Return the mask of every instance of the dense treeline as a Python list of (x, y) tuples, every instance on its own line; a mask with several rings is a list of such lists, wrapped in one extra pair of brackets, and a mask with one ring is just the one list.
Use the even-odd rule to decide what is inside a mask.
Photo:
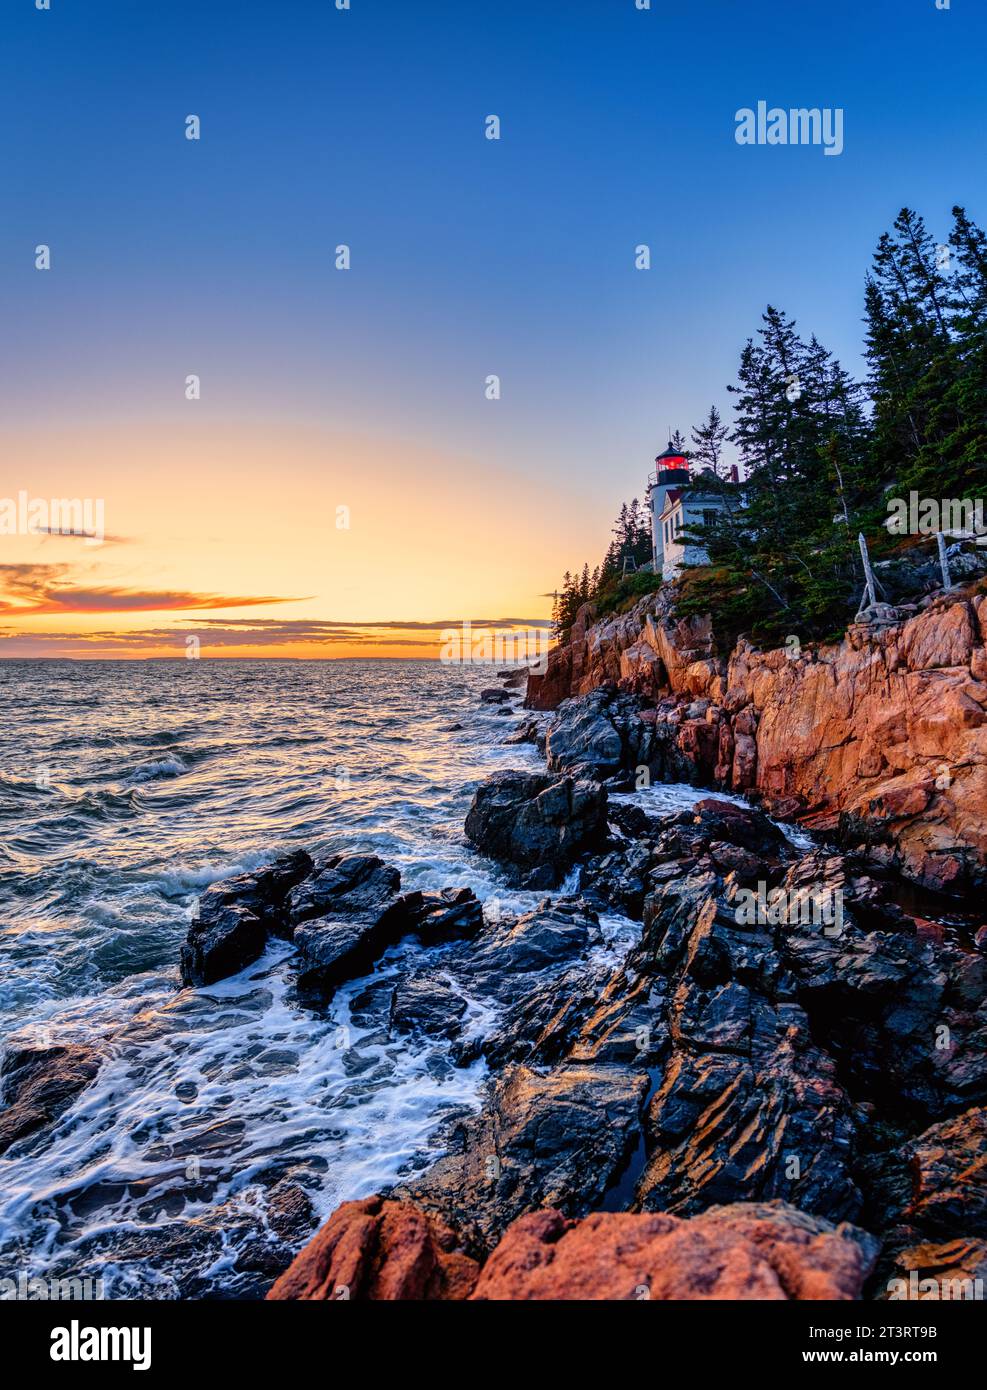
[(555, 596), (553, 619), (556, 634), (561, 635), (569, 629), (579, 607), (591, 598), (605, 610), (618, 600), (618, 591), (626, 557), (632, 561), (635, 568), (649, 561), (652, 553), (650, 518), (647, 506), (634, 497), (630, 504), (624, 503), (612, 528), (612, 540), (601, 563), (591, 573), (586, 563), (578, 576), (566, 571), (561, 589)]
[[(885, 527), (889, 497), (983, 498), (987, 455), (987, 236), (956, 206), (948, 241), (937, 243), (919, 215), (905, 208), (879, 242), (865, 288), (867, 381), (856, 383), (815, 336), (804, 337), (785, 313), (769, 305), (758, 331), (741, 352), (732, 425), (724, 425), (715, 409), (692, 434), (693, 473), (703, 470), (703, 489), (721, 491), (725, 504), (715, 526), (695, 535), (709, 550), (711, 565), (686, 574), (680, 612), (714, 611), (721, 636), (731, 639), (743, 630), (765, 644), (793, 634), (816, 639), (839, 634), (851, 618), (864, 582), (856, 537), (863, 530), (878, 557), (894, 544)], [(570, 584), (557, 605), (557, 629), (562, 634), (584, 595), (607, 605), (625, 552), (640, 561), (644, 543), (623, 540), (619, 521), (604, 567)], [(729, 442), (739, 457), (745, 480), (740, 488), (727, 481), (722, 452)]]

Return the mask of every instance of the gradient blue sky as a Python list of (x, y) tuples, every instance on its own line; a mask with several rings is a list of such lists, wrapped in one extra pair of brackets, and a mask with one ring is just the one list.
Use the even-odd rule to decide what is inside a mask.
[[(140, 433), (185, 429), (189, 408), (177, 386), (191, 370), (204, 380), (197, 424), (214, 431), (305, 426), (363, 439), (367, 456), (442, 455), (448, 483), (484, 507), (491, 487), (508, 490), (530, 562), (530, 612), (555, 581), (567, 531), (574, 565), (602, 550), (615, 506), (642, 486), (669, 424), (688, 430), (715, 400), (726, 414), (739, 351), (767, 302), (778, 303), (858, 371), (863, 278), (876, 239), (906, 202), (943, 230), (953, 201), (985, 220), (987, 3), (958, 0), (944, 13), (930, 0), (657, 0), (643, 13), (629, 0), (357, 0), (343, 13), (329, 0), (57, 0), (42, 14), (27, 0), (5, 0), (0, 29), (3, 217), (0, 221), (0, 403), (13, 446), (27, 432), (133, 430), (133, 470), (141, 473)], [(844, 107), (846, 152), (830, 159), (818, 148), (739, 148), (734, 139), (734, 111), (763, 99), (771, 105)], [(35, 243), (52, 243), (54, 272), (42, 277), (32, 268)], [(387, 470), (379, 506), (400, 509), (403, 499)], [(482, 396), (487, 373), (502, 377), (504, 398), (494, 406)], [(499, 144), (483, 139), (483, 118), (494, 111), (504, 122)], [(333, 269), (336, 242), (352, 246), (352, 272)], [(653, 270), (633, 269), (636, 243), (652, 245)], [(202, 118), (200, 143), (182, 138), (187, 112)], [(160, 486), (189, 487), (179, 460)], [(292, 582), (264, 574), (257, 588), (275, 594)], [(498, 607), (496, 562), (491, 561), (489, 606)]]

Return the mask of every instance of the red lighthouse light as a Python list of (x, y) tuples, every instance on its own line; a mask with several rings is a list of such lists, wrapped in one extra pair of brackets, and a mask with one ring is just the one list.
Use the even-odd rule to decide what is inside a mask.
[(655, 462), (658, 471), (682, 469), (688, 471), (688, 461), (685, 455), (675, 450), (669, 445), (668, 450), (656, 457)]

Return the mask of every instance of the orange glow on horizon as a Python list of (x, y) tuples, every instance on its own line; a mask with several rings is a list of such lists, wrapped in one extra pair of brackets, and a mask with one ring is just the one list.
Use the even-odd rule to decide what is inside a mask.
[[(84, 537), (37, 532), (0, 535), (0, 657), (176, 658), (184, 656), (188, 637), (198, 636), (202, 659), (437, 658), (442, 629), (462, 623), (543, 624), (551, 612), (551, 589), (563, 572), (603, 547), (592, 501), (564, 499), (520, 463), (493, 468), (408, 440), (342, 434), (319, 426), (199, 424), (192, 415), (188, 423), (87, 425), (71, 429), (0, 430), (0, 449), (11, 462), (2, 488), (9, 499), (25, 489), (33, 499), (99, 499), (105, 516), (105, 544)], [(582, 510), (565, 525), (566, 505)]]

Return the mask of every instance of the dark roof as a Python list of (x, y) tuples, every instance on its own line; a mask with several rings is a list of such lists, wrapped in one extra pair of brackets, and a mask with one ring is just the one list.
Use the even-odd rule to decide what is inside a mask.
[(662, 459), (673, 458), (685, 458), (684, 450), (674, 449), (670, 441), (667, 449), (661, 454), (656, 457), (655, 462), (660, 463)]
[(660, 515), (664, 515), (665, 511), (672, 509), (679, 502), (681, 495), (680, 489), (670, 488), (665, 495), (662, 511)]

